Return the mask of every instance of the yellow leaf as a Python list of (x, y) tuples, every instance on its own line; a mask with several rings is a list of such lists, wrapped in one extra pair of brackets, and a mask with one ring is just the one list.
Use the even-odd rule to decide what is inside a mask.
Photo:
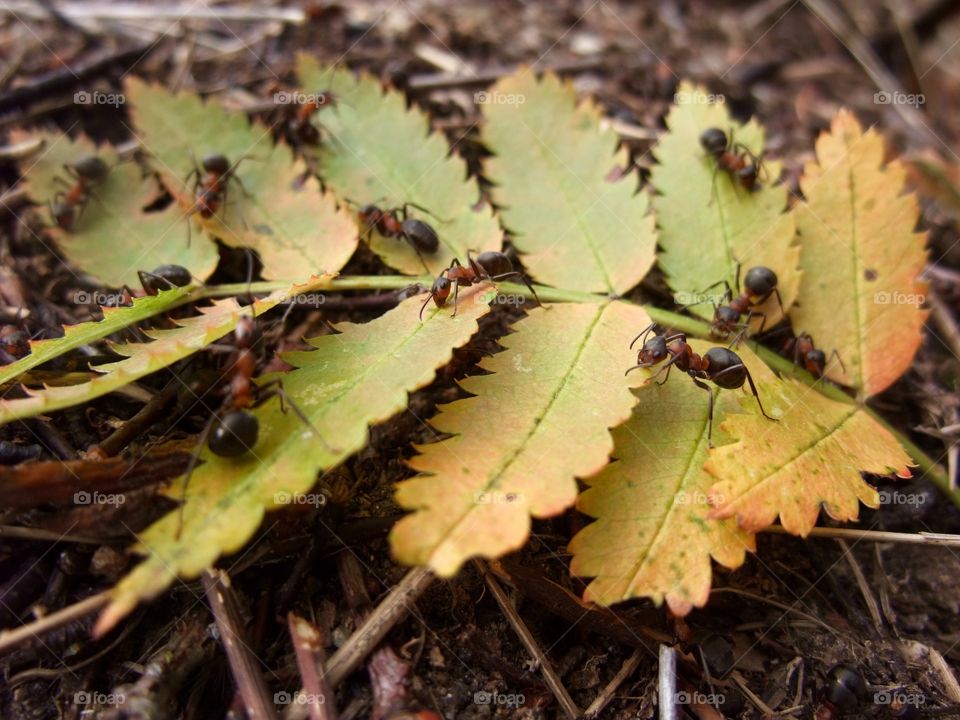
[[(598, 520), (580, 531), (570, 543), (572, 574), (594, 577), (583, 599), (607, 605), (636, 597), (651, 597), (658, 605), (665, 599), (673, 614), (681, 615), (706, 604), (711, 584), (711, 557), (730, 569), (742, 565), (746, 552), (755, 550), (754, 536), (737, 527), (735, 520), (713, 520), (707, 494), (715, 479), (702, 468), (707, 455), (709, 395), (678, 371), (662, 386), (653, 382), (639, 393), (639, 402), (630, 419), (612, 432), (615, 443), (614, 460), (597, 475), (583, 480), (589, 487), (578, 499), (576, 508)], [(715, 422), (729, 412), (738, 410), (735, 391), (721, 391), (717, 401)], [(691, 341), (696, 352), (703, 353), (710, 347), (707, 343)], [(722, 440), (722, 434), (715, 431), (715, 442)]]
[(392, 549), (401, 562), (428, 565), (441, 576), (451, 576), (471, 556), (497, 557), (521, 546), (529, 534), (530, 516), (549, 517), (560, 513), (574, 503), (577, 491), (575, 478), (593, 474), (606, 464), (613, 445), (609, 429), (626, 419), (636, 401), (627, 382), (643, 380), (638, 372), (625, 379), (623, 373), (635, 355), (623, 341), (624, 334), (650, 323), (643, 308), (619, 302), (608, 304), (564, 304), (533, 310), (502, 343), (508, 348), (480, 365), (494, 374), (470, 377), (461, 383), (464, 389), (477, 396), (447, 405), (430, 423), (452, 438), (421, 447), (422, 453), (408, 463), (425, 474), (399, 484), (397, 502), (416, 513), (401, 519), (391, 534)]
[(913, 232), (919, 216), (915, 195), (904, 193), (906, 171), (898, 159), (883, 166), (884, 146), (882, 137), (871, 129), (864, 133), (853, 114), (842, 110), (834, 119), (830, 132), (822, 134), (816, 143), (817, 161), (806, 165), (801, 183), (806, 201), (795, 208), (802, 244), (800, 260), (803, 272), (797, 307), (790, 311), (795, 329), (810, 333), (819, 347), (829, 354), (835, 348), (844, 364), (830, 363), (827, 374), (832, 380), (855, 387), (864, 398), (886, 389), (906, 371), (922, 339), (922, 327), (928, 312), (922, 310), (927, 284), (917, 279), (926, 261), (925, 234)]

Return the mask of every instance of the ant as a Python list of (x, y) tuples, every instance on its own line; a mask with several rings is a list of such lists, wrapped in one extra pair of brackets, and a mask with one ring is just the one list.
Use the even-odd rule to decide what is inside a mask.
[(847, 665), (837, 665), (830, 669), (814, 716), (816, 720), (832, 720), (857, 709), (867, 696), (867, 687), (863, 678), (855, 668)]
[[(762, 318), (759, 332), (762, 333), (767, 317), (765, 313), (753, 309), (762, 304), (772, 295), (776, 296), (782, 315), (784, 311), (781, 296), (778, 289), (778, 278), (774, 271), (764, 266), (756, 266), (749, 269), (744, 277), (743, 288), (739, 295), (734, 297), (732, 288), (726, 280), (719, 281), (705, 288), (703, 292), (722, 284), (727, 287), (723, 297), (726, 304), (716, 305), (710, 332), (711, 337), (715, 339), (725, 339), (739, 329), (732, 345), (736, 345), (749, 327), (750, 320), (754, 317)], [(735, 285), (740, 286), (740, 273), (741, 265), (737, 262)], [(746, 321), (742, 324), (739, 319), (746, 313)]]
[[(329, 452), (336, 452), (323, 438), (303, 412), (284, 391), (281, 378), (257, 385), (253, 379), (258, 361), (255, 349), (262, 339), (254, 317), (248, 313), (239, 317), (234, 333), (234, 347), (227, 373), (226, 393), (220, 411), (212, 415), (202, 433), (198, 445), (201, 449), (205, 443), (211, 452), (219, 457), (236, 458), (250, 452), (257, 443), (259, 434), (259, 421), (251, 411), (274, 397), (279, 397), (281, 411), (286, 413), (288, 406), (320, 441)], [(192, 456), (188, 465), (181, 494), (180, 518), (177, 534), (178, 538), (182, 529), (184, 504), (187, 485), (199, 458), (199, 451)]]
[(828, 357), (822, 350), (815, 347), (812, 337), (805, 332), (794, 338), (788, 339), (784, 344), (784, 353), (792, 354), (794, 363), (800, 365), (816, 378), (823, 377), (828, 362), (835, 357), (845, 374), (846, 368), (835, 348)]
[(185, 287), (191, 283), (193, 278), (189, 270), (181, 266), (169, 264), (158, 266), (152, 272), (138, 271), (138, 275), (145, 293), (152, 296), (163, 290), (169, 290), (175, 287)]
[(438, 308), (446, 304), (452, 285), (454, 297), (454, 316), (456, 315), (458, 291), (461, 286), (467, 287), (484, 280), (492, 282), (514, 276), (519, 277), (531, 291), (538, 305), (542, 305), (532, 284), (522, 272), (515, 271), (510, 260), (505, 254), (495, 251), (487, 251), (482, 253), (475, 259), (471, 257), (471, 251), (467, 252), (467, 266), (462, 266), (458, 259), (454, 258), (450, 266), (439, 275), (432, 285), (429, 296), (421, 308), (420, 315), (421, 321), (423, 311), (432, 299)]
[(305, 97), (305, 102), (300, 103), (290, 123), (289, 128), (290, 133), (296, 141), (309, 145), (318, 145), (321, 138), (319, 129), (311, 121), (312, 116), (320, 109), (328, 106), (336, 107), (341, 100), (332, 92), (328, 90), (314, 93)]
[(642, 345), (638, 353), (637, 364), (626, 371), (625, 375), (637, 369), (651, 367), (667, 360), (652, 379), (666, 370), (666, 378), (657, 384), (663, 385), (668, 379), (673, 365), (690, 376), (696, 386), (709, 392), (708, 446), (712, 448), (712, 430), (714, 403), (714, 392), (701, 380), (710, 380), (723, 390), (741, 388), (747, 381), (763, 416), (770, 420), (778, 421), (766, 413), (751, 375), (739, 356), (728, 348), (712, 347), (702, 356), (694, 352), (683, 333), (668, 336), (655, 334), (649, 341), (646, 337), (655, 329), (655, 322), (651, 324), (636, 336), (630, 345), (631, 349), (642, 336)]
[(226, 199), (228, 187), (231, 179), (239, 185), (246, 195), (250, 196), (241, 180), (236, 174), (237, 167), (246, 156), (242, 157), (232, 166), (225, 155), (218, 153), (213, 153), (204, 157), (201, 162), (201, 166), (195, 166), (188, 175), (186, 179), (194, 178), (193, 191), (196, 200), (187, 215), (198, 213), (203, 219), (208, 219), (214, 216), (221, 206), (226, 204)]
[[(361, 234), (368, 238), (374, 229), (385, 237), (403, 239), (416, 251), (424, 266), (429, 270), (422, 253), (433, 254), (439, 249), (439, 238), (432, 226), (423, 221), (409, 217), (408, 208), (412, 207), (432, 215), (429, 210), (415, 203), (405, 202), (402, 206), (385, 209), (374, 203), (358, 206), (357, 213), (363, 227)], [(348, 203), (358, 205), (352, 201), (347, 200)]]
[(762, 165), (762, 158), (756, 155), (742, 143), (734, 142), (732, 128), (729, 135), (719, 128), (712, 127), (705, 130), (700, 136), (700, 143), (702, 147), (715, 161), (711, 203), (716, 193), (716, 173), (721, 169), (728, 173), (735, 183), (734, 188), (739, 185), (750, 192), (758, 191), (761, 187), (758, 180)]
[(64, 164), (64, 170), (73, 179), (72, 183), (57, 176), (55, 180), (65, 185), (67, 190), (57, 192), (50, 204), (51, 213), (58, 227), (66, 231), (72, 231), (92, 193), (94, 187), (102, 183), (109, 173), (110, 167), (100, 157), (89, 155), (81, 158), (73, 164)]

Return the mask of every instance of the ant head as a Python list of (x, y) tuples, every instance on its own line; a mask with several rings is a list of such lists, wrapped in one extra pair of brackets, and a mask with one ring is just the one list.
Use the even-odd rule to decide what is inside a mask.
[(236, 457), (244, 454), (256, 445), (259, 431), (259, 424), (257, 418), (250, 412), (243, 410), (234, 410), (224, 414), (211, 433), (208, 444), (211, 452), (222, 457)]
[(449, 294), (451, 285), (451, 280), (442, 275), (437, 277), (431, 287), (431, 292), (435, 299), (439, 297), (444, 301)]
[(808, 351), (805, 355), (805, 364), (808, 370), (815, 370), (817, 374), (823, 374), (826, 363), (826, 356), (823, 350), (814, 348)]
[(664, 337), (658, 335), (651, 338), (644, 343), (638, 354), (638, 365), (646, 367), (654, 365), (666, 359), (668, 355), (667, 345)]
[(82, 178), (89, 181), (100, 182), (105, 179), (109, 172), (109, 167), (103, 160), (96, 156), (90, 155), (81, 158), (73, 165), (75, 172)]
[(202, 160), (202, 167), (206, 172), (221, 175), (226, 174), (230, 168), (230, 164), (227, 158), (222, 154), (218, 153), (214, 153), (205, 156)]
[[(707, 370), (710, 377), (719, 387), (730, 389), (741, 387), (746, 380), (746, 368), (741, 359), (737, 354), (725, 347), (712, 347), (703, 357), (708, 361)], [(721, 372), (725, 373), (718, 376)], [(732, 368), (740, 368), (735, 370)]]
[(76, 216), (74, 208), (62, 201), (52, 201), (50, 208), (51, 213), (58, 227), (64, 230), (70, 230), (73, 226)]
[(714, 319), (714, 325), (718, 327), (731, 327), (736, 325), (740, 318), (740, 314), (732, 307), (728, 305), (723, 305), (716, 308)]
[(704, 130), (700, 136), (700, 143), (704, 150), (713, 155), (720, 155), (728, 148), (728, 139), (726, 134), (723, 130), (714, 127)]
[(757, 165), (751, 162), (737, 171), (737, 176), (743, 187), (751, 190), (758, 189), (757, 184), (759, 169)]
[(744, 287), (750, 295), (764, 299), (771, 294), (778, 284), (778, 279), (774, 271), (769, 268), (762, 266), (756, 266), (749, 269), (744, 278)]
[(339, 99), (337, 95), (331, 91), (327, 90), (322, 90), (313, 94), (316, 99), (316, 103), (318, 107), (333, 106), (337, 105)]
[(252, 315), (244, 314), (239, 317), (237, 323), (234, 333), (238, 346), (246, 348), (252, 348), (260, 341), (261, 337), (258, 326), (255, 319)]

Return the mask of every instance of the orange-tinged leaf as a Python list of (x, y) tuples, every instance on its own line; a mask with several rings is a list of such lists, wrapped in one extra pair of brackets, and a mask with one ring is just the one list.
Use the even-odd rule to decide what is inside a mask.
[[(21, 163), (28, 191), (35, 201), (45, 206), (41, 212), (45, 221), (51, 225), (45, 231), (54, 237), (65, 258), (74, 266), (88, 273), (109, 287), (140, 287), (138, 271), (150, 271), (163, 264), (175, 264), (185, 267), (199, 280), (205, 280), (215, 269), (220, 256), (214, 242), (199, 236), (188, 246), (186, 242), (187, 225), (182, 215), (174, 206), (153, 213), (143, 211), (163, 193), (154, 177), (145, 177), (142, 169), (133, 161), (119, 162), (115, 150), (106, 146), (99, 147), (84, 135), (74, 140), (63, 134), (39, 133), (45, 144), (40, 154)], [(48, 206), (58, 193), (66, 192), (73, 181), (63, 167), (89, 155), (99, 156), (111, 168), (107, 178), (97, 185), (69, 232), (56, 226)], [(26, 133), (14, 133), (14, 140), (26, 138)]]
[(919, 212), (915, 195), (904, 193), (906, 171), (899, 159), (883, 166), (884, 148), (883, 138), (871, 129), (864, 133), (853, 114), (842, 110), (834, 119), (829, 133), (822, 134), (816, 144), (817, 161), (806, 165), (800, 184), (807, 201), (795, 207), (802, 244), (800, 258), (803, 274), (797, 306), (790, 312), (795, 329), (810, 333), (819, 347), (829, 354), (835, 348), (844, 364), (831, 363), (826, 374), (833, 380), (855, 387), (864, 398), (885, 390), (907, 370), (922, 339), (922, 329), (927, 313), (921, 309), (927, 285), (918, 278), (926, 261), (925, 234), (914, 232)]
[(611, 173), (629, 166), (629, 156), (610, 127), (601, 128), (600, 109), (590, 100), (577, 105), (573, 85), (548, 72), (539, 82), (531, 69), (524, 69), (503, 78), (482, 95), (485, 124), (482, 137), (495, 156), (486, 161), (486, 173), (494, 183), (492, 194), (530, 275), (543, 283), (569, 289), (622, 295), (641, 281), (653, 264), (657, 237), (646, 191), (637, 191), (637, 179), (631, 172), (613, 181)]
[[(144, 532), (136, 549), (149, 556), (113, 589), (111, 602), (97, 622), (96, 633), (103, 634), (141, 601), (160, 594), (178, 576), (194, 578), (223, 554), (241, 549), (261, 524), (265, 511), (290, 503), (321, 502), (318, 495), (305, 495), (316, 482), (318, 471), (333, 467), (368, 444), (370, 424), (383, 421), (407, 406), (409, 393), (431, 382), (437, 368), (451, 361), (454, 348), (466, 344), (478, 328), (477, 319), (489, 311), (484, 286), (467, 290), (460, 296), (456, 318), (448, 308), (426, 310), (422, 323), (418, 317), (423, 298), (414, 296), (370, 323), (337, 325), (339, 333), (309, 340), (314, 351), (286, 353), (283, 358), (298, 368), (282, 376), (284, 391), (297, 405), (328, 445), (324, 445), (293, 412), (283, 413), (276, 398), (255, 409), (260, 425), (260, 437), (252, 453), (238, 458), (218, 458), (205, 448), (201, 456), (205, 463), (191, 477), (181, 536), (175, 538), (179, 513), (170, 513)], [(171, 492), (179, 497), (179, 483)]]
[[(798, 265), (799, 249), (795, 242), (796, 223), (792, 213), (787, 213), (787, 188), (773, 183), (781, 172), (781, 164), (772, 160), (763, 160), (766, 176), (761, 175), (761, 187), (756, 193), (737, 188), (727, 173), (715, 171), (716, 163), (700, 146), (700, 133), (709, 128), (719, 128), (759, 156), (763, 151), (764, 131), (754, 119), (744, 125), (734, 122), (722, 100), (718, 103), (701, 87), (683, 82), (676, 93), (677, 104), (672, 107), (666, 121), (669, 130), (652, 150), (658, 162), (652, 170), (651, 182), (657, 192), (654, 198), (661, 250), (658, 260), (680, 305), (698, 303), (690, 311), (709, 319), (714, 311), (709, 299), (719, 301), (724, 289), (720, 284), (704, 295), (708, 286), (726, 280), (735, 291), (737, 261), (742, 264), (741, 280), (749, 267), (761, 265), (771, 268), (777, 275), (784, 308), (788, 310), (796, 297), (800, 280)], [(772, 327), (781, 316), (778, 302), (772, 297), (759, 309), (766, 314), (766, 328)]]
[(492, 374), (467, 378), (460, 384), (476, 396), (446, 405), (431, 422), (440, 432), (455, 434), (451, 438), (418, 448), (422, 453), (408, 463), (425, 474), (399, 484), (396, 497), (401, 506), (417, 512), (400, 520), (391, 534), (392, 550), (403, 563), (428, 565), (441, 576), (451, 576), (471, 556), (497, 557), (521, 546), (529, 534), (530, 516), (549, 517), (560, 513), (574, 503), (577, 491), (575, 478), (593, 474), (606, 465), (613, 443), (608, 429), (626, 420), (636, 400), (628, 383), (642, 381), (641, 372), (624, 379), (624, 370), (636, 359), (623, 338), (650, 323), (646, 312), (640, 307), (618, 302), (607, 304), (563, 304), (534, 310), (502, 342), (507, 350), (480, 364)]
[(250, 123), (242, 112), (229, 112), (214, 101), (203, 102), (193, 93), (171, 94), (167, 89), (130, 78), (124, 86), (132, 105), (139, 140), (167, 186), (178, 199), (180, 214), (189, 212), (195, 201), (194, 182), (190, 174), (206, 154), (220, 153), (236, 166), (234, 179), (227, 185), (227, 206), (206, 222), (197, 213), (191, 217), (230, 246), (254, 248), (262, 261), (264, 278), (285, 280), (340, 270), (352, 255), (358, 243), (357, 228), (348, 211), (337, 207), (333, 194), (321, 192), (317, 178), (309, 177), (301, 184), (306, 168), (302, 162), (295, 162), (291, 148), (273, 142), (270, 129), (259, 123)]
[[(712, 520), (707, 494), (715, 479), (702, 468), (707, 455), (708, 395), (677, 371), (663, 386), (652, 382), (638, 393), (640, 400), (629, 421), (613, 430), (615, 445), (614, 460), (597, 475), (584, 479), (589, 488), (579, 496), (576, 508), (598, 520), (584, 528), (570, 542), (572, 574), (594, 577), (583, 599), (607, 605), (636, 597), (651, 597), (658, 605), (665, 599), (673, 614), (681, 615), (706, 604), (711, 584), (711, 557), (729, 569), (741, 566), (746, 552), (755, 550), (754, 536), (738, 527), (734, 519)], [(740, 410), (733, 392), (723, 391), (717, 400), (716, 419)], [(702, 353), (709, 347), (707, 343), (690, 341), (696, 351)], [(722, 434), (715, 429), (714, 443), (722, 441)]]
[[(878, 492), (862, 479), (861, 472), (908, 476), (911, 460), (891, 434), (858, 405), (831, 400), (813, 388), (787, 378), (779, 379), (749, 350), (742, 346), (737, 350), (752, 374), (767, 412), (780, 420), (776, 423), (756, 414), (729, 414), (722, 426), (737, 441), (712, 450), (705, 469), (718, 479), (709, 492), (715, 518), (735, 517), (742, 528), (756, 532), (772, 524), (778, 515), (785, 530), (805, 537), (814, 526), (822, 506), (830, 517), (841, 522), (857, 519), (860, 502), (874, 508), (879, 506)], [(740, 399), (745, 408), (756, 402), (747, 394)]]

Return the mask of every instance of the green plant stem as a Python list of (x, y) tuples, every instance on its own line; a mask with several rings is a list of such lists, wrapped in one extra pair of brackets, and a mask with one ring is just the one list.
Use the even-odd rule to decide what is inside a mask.
[[(858, 403), (838, 387), (820, 378), (816, 378), (805, 370), (766, 347), (750, 341), (750, 348), (777, 372), (812, 387), (825, 396), (836, 401), (854, 405)], [(871, 408), (865, 405), (859, 405), (894, 436), (914, 460), (924, 476), (929, 476), (938, 488), (960, 508), (960, 490), (951, 489), (949, 479), (941, 466)], [(319, 292), (334, 292), (401, 289), (418, 283), (426, 289), (432, 284), (434, 278), (427, 276), (407, 276), (386, 275), (382, 276), (349, 276), (330, 280)], [(698, 338), (709, 338), (709, 324), (699, 319), (655, 307), (644, 306), (653, 321)], [(202, 287), (190, 299), (196, 299), (272, 292), (290, 287), (290, 282), (259, 282), (250, 284), (242, 283)], [(543, 302), (605, 302), (611, 298), (592, 293), (539, 286), (535, 286), (536, 294)], [(525, 285), (510, 283), (497, 283), (501, 292), (533, 299), (533, 295)]]

